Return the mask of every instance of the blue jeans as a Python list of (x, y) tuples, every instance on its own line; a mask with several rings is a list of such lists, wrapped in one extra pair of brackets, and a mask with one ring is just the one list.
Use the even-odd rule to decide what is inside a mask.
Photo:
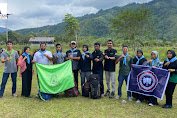
[[(118, 78), (119, 85), (118, 86), (118, 96), (121, 97), (122, 95), (122, 88), (123, 82), (125, 79), (127, 85), (128, 74), (127, 76), (123, 75), (119, 75)], [(127, 91), (127, 96), (128, 98), (131, 97), (131, 92)]]
[(100, 77), (100, 82), (101, 90), (100, 88), (101, 94), (104, 94), (104, 90), (103, 77), (103, 70), (93, 70), (93, 74), (98, 74)]
[[(6, 84), (9, 77), (9, 75), (10, 73), (3, 73), (2, 81), (1, 85), (0, 96), (1, 98), (3, 96)], [(17, 72), (13, 73), (11, 73), (12, 82), (13, 83), (12, 86), (12, 96), (16, 91), (16, 82)]]

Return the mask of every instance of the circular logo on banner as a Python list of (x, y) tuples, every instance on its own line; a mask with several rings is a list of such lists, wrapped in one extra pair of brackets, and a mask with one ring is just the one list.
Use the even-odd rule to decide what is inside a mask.
[(152, 92), (156, 87), (158, 83), (158, 80), (155, 74), (152, 72), (148, 70), (149, 71), (144, 71), (137, 76), (138, 85), (140, 89), (146, 92)]

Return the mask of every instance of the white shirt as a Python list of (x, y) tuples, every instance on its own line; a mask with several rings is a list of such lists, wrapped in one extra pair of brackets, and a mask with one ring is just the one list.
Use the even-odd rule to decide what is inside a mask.
[[(35, 53), (33, 60), (40, 64), (49, 65), (50, 65), (50, 60), (45, 56), (42, 57), (42, 55), (39, 51)], [(52, 53), (50, 51), (47, 51), (43, 54), (49, 55), (47, 56), (52, 57)]]

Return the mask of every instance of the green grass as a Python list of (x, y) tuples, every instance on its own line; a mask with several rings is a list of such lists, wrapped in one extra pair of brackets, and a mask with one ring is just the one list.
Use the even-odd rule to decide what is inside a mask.
[[(89, 117), (99, 118), (110, 117), (108, 118), (116, 117), (114, 118), (121, 117), (131, 118), (134, 117), (147, 118), (160, 117), (158, 118), (165, 117), (169, 117), (173, 118), (176, 117), (177, 107), (177, 89), (174, 93), (173, 100), (173, 108), (168, 110), (161, 107), (165, 102), (165, 96), (162, 101), (158, 100), (160, 106), (149, 107), (147, 103), (144, 102), (139, 104), (135, 102), (137, 101), (128, 102), (126, 96), (126, 88), (125, 81), (122, 89), (124, 94), (120, 100), (113, 99), (109, 99), (107, 96), (103, 99), (99, 99), (95, 100), (83, 97), (80, 95), (74, 98), (66, 98), (64, 94), (65, 93), (61, 93), (59, 98), (54, 98), (48, 101), (42, 101), (36, 97), (30, 98), (21, 97), (21, 89), (22, 85), (20, 76), (17, 79), (17, 91), (18, 97), (16, 98), (12, 97), (11, 94), (12, 83), (10, 77), (7, 83), (4, 95), (4, 97), (0, 99), (0, 117), (16, 118), (17, 117), (23, 118), (26, 117), (36, 118), (41, 117), (60, 117), (64, 118), (73, 117)], [(143, 48), (144, 54), (149, 60), (150, 56), (150, 52), (153, 50), (156, 50), (161, 53), (160, 56), (161, 61), (167, 57), (165, 57), (166, 51), (171, 48), (166, 47), (154, 48)], [(36, 77), (36, 72), (34, 73), (32, 84), (32, 88), (31, 95), (34, 96), (37, 94), (38, 87)], [(118, 74), (118, 66), (117, 64), (116, 73), (116, 96), (117, 94), (117, 90), (118, 84), (117, 80)], [(0, 65), (0, 84), (4, 67)], [(25, 46), (14, 46), (16, 50), (22, 49)], [(123, 99), (127, 101), (126, 105), (121, 103), (121, 102)], [(105, 89), (106, 91), (106, 81), (104, 76), (104, 81)], [(117, 48), (119, 54), (121, 54), (121, 49)], [(65, 52), (67, 48), (64, 45), (63, 49)], [(47, 49), (53, 51), (56, 49), (49, 48)], [(133, 56), (131, 49), (129, 54)], [(102, 47), (102, 50), (106, 49), (106, 47)], [(93, 52), (93, 47), (89, 49)], [(32, 50), (33, 50), (38, 47), (33, 47)], [(80, 83), (79, 86), (80, 89)]]

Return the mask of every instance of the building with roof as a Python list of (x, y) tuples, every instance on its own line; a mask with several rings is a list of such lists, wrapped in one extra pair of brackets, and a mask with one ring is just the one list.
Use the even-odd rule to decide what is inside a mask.
[(31, 46), (40, 46), (41, 43), (45, 43), (48, 45), (46, 46), (53, 47), (54, 47), (55, 37), (31, 37), (29, 41), (30, 44), (31, 42)]

